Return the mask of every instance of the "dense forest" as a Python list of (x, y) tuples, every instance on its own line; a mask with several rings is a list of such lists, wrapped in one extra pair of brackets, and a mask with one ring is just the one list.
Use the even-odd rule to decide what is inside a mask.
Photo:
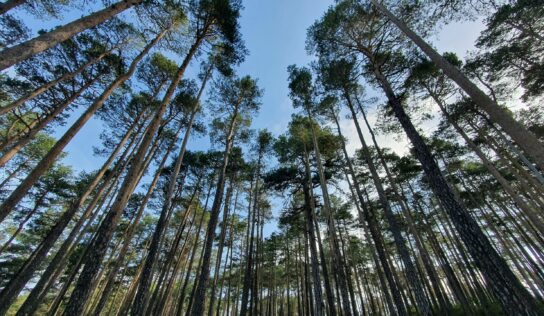
[[(240, 66), (249, 53), (239, 24), (244, 7), (240, 0), (56, 0), (7, 0), (0, 4), (0, 258), (0, 315), (183, 315), (187, 316), (270, 315), (544, 315), (544, 10), (543, 0), (336, 0), (307, 28), (306, 51), (313, 61), (284, 68), (293, 113), (286, 129), (276, 134), (251, 122), (263, 107), (277, 106), (263, 103), (265, 88), (254, 74), (240, 73)], [(434, 48), (439, 31), (451, 23), (469, 23), (477, 19), (484, 24), (473, 51), (465, 57)], [(77, 136), (91, 121), (99, 125), (91, 170), (79, 171), (67, 147), (75, 141), (92, 143)], [(383, 138), (407, 145), (402, 153), (384, 145)], [(209, 139), (207, 150), (191, 148), (196, 138)], [(36, 30), (36, 22), (54, 22), (56, 27)]]

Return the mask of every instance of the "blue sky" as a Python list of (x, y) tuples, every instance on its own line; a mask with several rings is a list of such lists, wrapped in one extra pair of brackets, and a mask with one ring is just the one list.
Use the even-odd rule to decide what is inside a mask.
[[(258, 79), (259, 85), (264, 91), (260, 113), (254, 120), (253, 128), (266, 128), (277, 135), (285, 131), (293, 111), (288, 96), (286, 67), (292, 64), (307, 65), (313, 58), (307, 55), (305, 50), (306, 30), (315, 20), (319, 18), (333, 1), (329, 0), (246, 0), (240, 21), (242, 34), (250, 54), (238, 70), (240, 76), (248, 74)], [(99, 167), (105, 158), (93, 156), (92, 146), (99, 146), (100, 142), (98, 136), (102, 129), (101, 122), (92, 119), (80, 132), (66, 149), (68, 153), (65, 163), (72, 166), (76, 171), (90, 171)], [(433, 40), (439, 52), (452, 51), (463, 57), (473, 46), (474, 41), (482, 28), (481, 22), (465, 22), (446, 26)], [(344, 120), (342, 125), (349, 142), (349, 148), (351, 152), (360, 147), (352, 121)], [(389, 137), (379, 136), (379, 142), (400, 152), (406, 151), (407, 146), (406, 142), (394, 140)], [(54, 27), (58, 21), (39, 21), (29, 17), (25, 19), (33, 30)], [(188, 150), (205, 149), (209, 146), (208, 136), (191, 140)], [(64, 15), (63, 24), (95, 9), (99, 6), (86, 7), (84, 12), (68, 13)], [(73, 115), (66, 126), (57, 128), (55, 134), (58, 138), (78, 115)], [(376, 118), (370, 113), (371, 122)], [(433, 126), (423, 127), (430, 130)]]

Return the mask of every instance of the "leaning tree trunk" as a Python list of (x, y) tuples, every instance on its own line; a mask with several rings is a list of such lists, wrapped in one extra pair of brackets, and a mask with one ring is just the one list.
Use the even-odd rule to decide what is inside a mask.
[(538, 215), (538, 211), (527, 204), (502, 175), (493, 164), (485, 155), (482, 151), (468, 136), (454, 119), (448, 113), (442, 100), (438, 99), (440, 98), (429, 90), (430, 95), (438, 106), (448, 122), (452, 125), (457, 132), (480, 159), (486, 168), (496, 179), (504, 190), (509, 194), (516, 204), (526, 215), (531, 221), (540, 234), (544, 234), (544, 224)]
[(224, 191), (226, 171), (228, 165), (230, 153), (233, 146), (235, 133), (236, 123), (238, 116), (238, 107), (237, 105), (232, 117), (226, 139), (225, 148), (223, 156), (223, 160), (216, 187), (216, 190), (210, 214), (207, 230), (207, 237), (204, 246), (204, 250), (202, 262), (192, 307), (190, 313), (193, 316), (202, 316), (204, 312), (204, 308), (206, 296), (206, 292), (210, 271), (211, 258), (215, 232), (218, 222), (219, 213)]
[[(332, 116), (336, 124), (338, 133), (341, 139), (343, 152), (349, 172), (353, 180), (353, 185), (360, 205), (363, 211), (359, 213), (359, 219), (361, 224), (364, 225), (364, 221), (367, 222), (371, 237), (374, 242), (378, 258), (373, 254), (376, 267), (381, 263), (394, 300), (399, 314), (403, 315), (407, 314), (399, 289), (389, 266), (383, 246), (383, 238), (380, 233), (380, 229), (373, 210), (369, 209), (365, 202), (361, 188), (357, 179), (353, 165), (347, 151), (344, 139), (336, 113), (332, 111)], [(386, 302), (392, 315), (396, 315), (396, 311), (389, 298), (386, 285), (380, 274), (380, 281), (386, 297)]]
[(124, 234), (124, 238), (125, 240), (122, 247), (113, 263), (107, 276), (106, 277), (106, 283), (100, 297), (99, 301), (91, 314), (98, 316), (106, 304), (110, 293), (113, 288), (116, 277), (120, 267), (124, 260), (126, 255), (128, 252), (131, 240), (139, 223), (145, 209), (154, 191), (167, 158), (174, 146), (175, 142), (171, 142), (171, 143), (158, 166), (153, 179), (150, 184), (147, 192), (139, 207), (132, 224)]
[(2, 222), (5, 218), (23, 198), (34, 184), (53, 164), (64, 148), (73, 138), (91, 117), (101, 108), (104, 103), (115, 90), (118, 87), (131, 77), (135, 71), (138, 64), (143, 58), (160, 40), (170, 29), (165, 29), (154, 38), (134, 59), (131, 63), (126, 73), (120, 76), (106, 88), (106, 89), (93, 103), (77, 120), (54, 145), (38, 164), (27, 176), (3, 203), (0, 207), (0, 222)]
[[(159, 128), (166, 106), (158, 108), (153, 119), (149, 125), (141, 143), (131, 162), (131, 165), (118, 192), (117, 196), (110, 209), (105, 216), (95, 234), (88, 251), (82, 259), (83, 270), (80, 274), (67, 306), (63, 315), (78, 315), (83, 312), (89, 296), (93, 288), (95, 278), (99, 270), (116, 227), (128, 200), (135, 189), (145, 170), (148, 166), (146, 156), (149, 148)], [(180, 127), (174, 137), (173, 143), (181, 131)], [(151, 157), (154, 153), (150, 153), (147, 157)]]
[[(154, 232), (152, 239), (139, 282), (134, 304), (131, 311), (131, 315), (142, 315), (145, 311), (145, 304), (147, 293), (151, 284), (152, 271), (158, 254), (160, 241), (162, 237), (163, 232), (167, 225), (167, 215), (171, 205), (174, 191), (183, 160), (187, 145), (198, 110), (198, 102), (203, 92), (208, 79), (211, 73), (211, 67), (210, 67), (203, 80), (197, 96), (195, 108), (192, 111), (180, 150), (173, 169), (170, 176), (169, 183), (164, 200), (161, 213)], [(190, 53), (187, 60), (195, 54), (201, 42), (201, 39), (197, 39), (191, 48)]]
[[(54, 119), (59, 115), (67, 108), (99, 78), (99, 75), (85, 84), (66, 100), (59, 105), (52, 111), (48, 113), (42, 118), (36, 120), (39, 121), (21, 135), (18, 135), (6, 140), (0, 147), (4, 154), (0, 158), (0, 167), (2, 167), (12, 159), (23, 148), (41, 131)], [(4, 151), (4, 149), (9, 146), (9, 150)]]
[(526, 153), (532, 157), (541, 170), (544, 170), (544, 147), (536, 136), (519, 122), (515, 120), (507, 110), (502, 108), (494, 101), (473, 83), (457, 68), (450, 63), (404, 23), (400, 20), (377, 0), (370, 0), (374, 5), (381, 12), (392, 22), (423, 51), (444, 73), (459, 85), (473, 100), (478, 105), (488, 114), (492, 121), (498, 124)]
[(0, 108), (0, 115), (5, 114), (11, 110), (16, 108), (22, 105), (26, 102), (38, 96), (47, 91), (54, 86), (59, 83), (73, 78), (84, 71), (90, 66), (100, 61), (106, 56), (111, 53), (111, 49), (91, 59), (87, 62), (75, 70), (67, 73), (58, 78), (48, 82), (42, 85), (34, 90), (28, 94), (16, 100), (5, 106)]
[(411, 287), (415, 293), (416, 303), (422, 314), (426, 315), (430, 315), (432, 311), (422, 286), (421, 280), (418, 276), (417, 271), (411, 259), (403, 237), (397, 220), (394, 215), (384, 189), (380, 178), (378, 174), (370, 153), (369, 149), (364, 139), (361, 128), (357, 120), (357, 116), (350, 97), (346, 92), (345, 99), (352, 116), (359, 137), (363, 147), (364, 159), (369, 170), (378, 194), (379, 201), (384, 210), (385, 216), (401, 259), (406, 270), (406, 275)]
[[(71, 203), (70, 207), (61, 215), (59, 220), (48, 233), (44, 239), (27, 260), (17, 273), (0, 293), (0, 306), (9, 306), (18, 295), (25, 285), (30, 279), (35, 271), (39, 268), (45, 257), (70, 221), (99, 183), (113, 161), (131, 135), (134, 127), (134, 124), (127, 132), (123, 138), (93, 179), (86, 189), (77, 200)], [(0, 313), (2, 313), (1, 308)]]
[(144, 158), (154, 137), (160, 125), (163, 116), (167, 109), (171, 99), (189, 64), (192, 58), (197, 51), (202, 39), (200, 37), (191, 47), (181, 66), (178, 69), (161, 103), (158, 107), (157, 111), (146, 133), (130, 168), (124, 180), (118, 195), (106, 218), (100, 228), (99, 233), (91, 250), (84, 268), (79, 278), (75, 289), (71, 296), (70, 301), (65, 311), (65, 315), (76, 315), (81, 313), (91, 291), (90, 282), (99, 270), (109, 242), (113, 233), (115, 227), (132, 193), (136, 187), (139, 178), (138, 176), (143, 166)]
[(0, 15), (2, 15), (9, 11), (10, 10), (15, 8), (25, 3), (27, 1), (25, 0), (8, 0), (5, 2), (0, 4)]
[(394, 113), (414, 147), (415, 154), (421, 164), (431, 188), (448, 214), (468, 250), (487, 281), (493, 292), (499, 300), (503, 308), (508, 314), (517, 315), (540, 315), (538, 304), (535, 300), (510, 269), (505, 261), (496, 251), (481, 229), (471, 216), (459, 197), (456, 195), (443, 175), (430, 150), (404, 110), (400, 100), (395, 94), (390, 84), (383, 74), (375, 67), (374, 74), (385, 94)]
[(49, 32), (45, 33), (25, 42), (3, 50), (0, 53), (0, 70), (3, 70), (23, 61), (68, 39), (85, 30), (95, 26), (136, 5), (142, 2), (142, 0), (123, 0), (109, 6), (101, 10), (59, 27)]

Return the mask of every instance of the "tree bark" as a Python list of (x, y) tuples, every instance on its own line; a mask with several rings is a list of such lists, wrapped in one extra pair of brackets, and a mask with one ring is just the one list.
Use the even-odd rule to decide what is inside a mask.
[(508, 314), (525, 315), (539, 315), (539, 307), (535, 300), (520, 282), (505, 262), (495, 250), (478, 225), (470, 215), (458, 196), (456, 196), (437, 164), (429, 149), (404, 110), (399, 98), (395, 94), (388, 81), (378, 69), (374, 67), (374, 73), (389, 102), (394, 113), (414, 147), (416, 157), (420, 162), (430, 186), (453, 222), (461, 238), (496, 296), (504, 309)]
[(95, 26), (130, 8), (135, 5), (140, 4), (143, 0), (124, 0), (113, 4), (108, 7), (59, 27), (49, 32), (45, 33), (25, 42), (3, 50), (0, 53), (0, 71), (10, 67), (52, 47), (66, 40), (87, 29)]
[[(143, 315), (145, 311), (144, 301), (151, 283), (151, 275), (158, 251), (160, 241), (167, 223), (167, 215), (171, 204), (174, 191), (183, 160), (187, 145), (192, 129), (193, 124), (197, 114), (199, 105), (198, 102), (204, 90), (207, 81), (211, 73), (211, 67), (204, 78), (197, 96), (195, 107), (191, 113), (188, 125), (186, 129), (184, 137), (174, 168), (171, 173), (167, 190), (161, 213), (155, 229), (139, 282), (134, 304), (131, 310), (131, 316)], [(188, 62), (197, 51), (203, 38), (197, 38), (195, 42), (192, 46), (183, 64), (180, 68), (184, 71), (188, 64)]]
[(417, 271), (411, 259), (399, 226), (387, 197), (380, 178), (378, 174), (368, 147), (365, 141), (359, 124), (357, 120), (357, 116), (349, 95), (345, 93), (346, 102), (351, 113), (358, 135), (363, 147), (364, 159), (369, 170), (378, 194), (379, 201), (383, 208), (390, 230), (392, 233), (398, 252), (406, 270), (406, 274), (411, 287), (415, 293), (416, 303), (422, 314), (427, 315), (432, 315), (431, 307), (425, 295), (422, 285), (421, 280), (418, 276)]
[(210, 271), (211, 258), (214, 238), (224, 191), (226, 171), (229, 161), (230, 152), (233, 146), (235, 133), (236, 123), (238, 116), (238, 105), (236, 105), (234, 112), (232, 116), (228, 132), (226, 136), (225, 150), (224, 151), (222, 164), (218, 178), (214, 199), (210, 213), (210, 217), (207, 229), (207, 236), (204, 248), (203, 258), (201, 266), (200, 273), (191, 310), (189, 315), (196, 316), (202, 316), (204, 312), (204, 308), (206, 296), (206, 290), (208, 283)]
[(480, 107), (488, 114), (492, 121), (498, 124), (528, 155), (532, 157), (541, 170), (544, 170), (544, 147), (535, 135), (519, 122), (515, 120), (509, 112), (501, 107), (473, 83), (456, 67), (451, 64), (403, 22), (399, 19), (377, 0), (371, 0), (374, 6), (392, 22), (408, 37), (450, 78), (460, 86), (472, 99)]
[(149, 51), (156, 45), (169, 29), (165, 29), (154, 38), (134, 59), (131, 63), (126, 73), (120, 76), (106, 88), (106, 89), (80, 117), (76, 121), (55, 144), (42, 160), (38, 164), (27, 176), (21, 183), (0, 206), (0, 224), (5, 218), (15, 207), (19, 203), (34, 184), (52, 165), (65, 147), (81, 129), (102, 106), (104, 103), (115, 90), (118, 87), (131, 77), (135, 71), (138, 64)]
[(8, 0), (5, 2), (0, 4), (0, 15), (2, 15), (9, 11), (10, 10), (19, 6), (27, 2), (25, 1), (27, 0)]

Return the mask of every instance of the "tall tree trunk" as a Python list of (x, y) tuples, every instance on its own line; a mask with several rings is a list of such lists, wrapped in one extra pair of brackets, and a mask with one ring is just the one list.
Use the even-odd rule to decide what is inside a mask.
[[(159, 219), (153, 235), (149, 250), (139, 282), (134, 304), (131, 310), (131, 316), (143, 315), (145, 311), (144, 303), (151, 281), (151, 276), (158, 252), (158, 247), (168, 220), (167, 215), (172, 203), (172, 199), (177, 180), (181, 167), (186, 149), (187, 144), (192, 131), (193, 124), (199, 109), (199, 100), (203, 92), (208, 79), (211, 74), (212, 68), (210, 67), (203, 80), (196, 100), (195, 107), (191, 113), (182, 144), (172, 172), (170, 176), (169, 183)], [(201, 44), (202, 38), (198, 37), (192, 47), (183, 64), (180, 68), (184, 71), (188, 64), (188, 62), (196, 52)]]
[(190, 275), (192, 271), (194, 261), (198, 248), (199, 243), (199, 239), (202, 229), (204, 219), (205, 215), (205, 211), (207, 208), (208, 203), (212, 187), (210, 183), (207, 195), (206, 200), (199, 223), (198, 229), (195, 235), (195, 238), (189, 261), (188, 267), (186, 272), (182, 287), (180, 291), (178, 302), (176, 309), (175, 315), (181, 316), (183, 311), (183, 307), (185, 300), (187, 286), (189, 282)]
[(507, 110), (502, 108), (486, 94), (473, 83), (456, 67), (451, 64), (419, 36), (408, 27), (405, 23), (400, 20), (377, 0), (371, 0), (374, 6), (392, 22), (424, 52), (445, 74), (455, 82), (471, 97), (473, 101), (489, 115), (492, 121), (498, 124), (528, 155), (532, 157), (541, 170), (544, 170), (544, 147), (535, 135), (519, 122), (515, 120)]
[(374, 67), (374, 73), (381, 87), (388, 98), (389, 104), (411, 142), (414, 147), (415, 154), (422, 166), (430, 186), (453, 222), (461, 238), (481, 271), (487, 280), (493, 292), (499, 300), (503, 308), (507, 313), (521, 315), (539, 315), (539, 307), (535, 300), (520, 282), (505, 262), (495, 250), (478, 225), (470, 215), (458, 196), (456, 196), (433, 157), (430, 150), (404, 110), (399, 98), (395, 94), (388, 81), (378, 69)]
[(339, 246), (336, 225), (333, 216), (333, 209), (332, 211), (323, 165), (321, 160), (321, 156), (316, 134), (313, 117), (310, 108), (306, 106), (306, 110), (310, 124), (310, 128), (316, 161), (324, 204), (325, 211), (328, 215), (327, 222), (328, 227), (331, 238), (332, 249), (333, 253), (332, 256), (335, 271), (339, 277), (338, 284), (342, 293), (343, 314), (346, 316), (351, 316), (351, 312), (349, 298), (349, 294), (346, 282), (346, 277), (342, 268), (342, 257), (339, 248)]
[[(306, 218), (306, 225), (307, 235), (309, 242), (311, 258), (311, 265), (314, 282), (314, 292), (316, 303), (316, 315), (324, 315), (324, 301), (322, 295), (320, 273), (319, 269), (318, 254), (316, 246), (315, 225), (314, 226), (313, 208), (312, 203), (314, 203), (310, 193), (311, 179), (310, 163), (308, 157), (306, 149), (304, 153), (305, 176), (303, 185), (304, 203), (304, 211)], [(329, 307), (329, 311), (333, 316), (335, 313), (334, 306), (334, 302), (332, 298), (327, 297), (327, 302)]]
[(420, 311), (424, 315), (431, 315), (432, 311), (423, 289), (421, 280), (418, 276), (418, 274), (405, 243), (404, 237), (402, 236), (400, 227), (391, 208), (380, 178), (373, 161), (371, 154), (363, 136), (351, 98), (346, 92), (345, 94), (346, 102), (350, 111), (357, 130), (358, 135), (363, 147), (364, 159), (369, 170), (378, 194), (379, 201), (383, 208), (388, 224), (401, 259), (403, 261), (410, 287), (415, 293), (416, 303)]
[[(259, 153), (255, 175), (252, 181), (255, 181), (255, 186), (252, 193), (250, 190), (249, 197), (250, 201), (248, 209), (248, 222), (247, 237), (246, 261), (244, 273), (240, 312), (240, 316), (246, 316), (248, 312), (248, 303), (251, 285), (253, 271), (254, 247), (254, 240), (256, 221), (256, 217), (259, 207), (258, 201), (259, 195), (259, 185), (261, 164), (262, 158), (261, 153)], [(251, 194), (253, 194), (253, 199), (251, 199)]]
[[(227, 190), (223, 210), (223, 216), (219, 239), (219, 243), (216, 256), (216, 263), (214, 272), (214, 276), (211, 284), (210, 299), (208, 311), (208, 316), (213, 316), (215, 300), (216, 300), (215, 294), (219, 277), (224, 247), (227, 230), (228, 218), (229, 217), (230, 203), (234, 189), (233, 186), (236, 179), (236, 174), (233, 174), (231, 177), (229, 186)], [(225, 265), (227, 260), (225, 258)]]
[(127, 231), (123, 234), (125, 240), (113, 264), (111, 265), (110, 270), (106, 278), (106, 282), (99, 301), (94, 309), (93, 314), (94, 315), (98, 316), (107, 302), (110, 293), (113, 288), (114, 282), (120, 267), (123, 262), (125, 257), (128, 252), (131, 240), (138, 225), (145, 209), (154, 191), (165, 163), (175, 142), (172, 142), (167, 150), (158, 166), (154, 176), (150, 184), (147, 192), (139, 207), (132, 224), (129, 227)]
[(0, 222), (2, 222), (5, 218), (23, 198), (34, 184), (52, 165), (65, 147), (81, 129), (102, 106), (104, 103), (115, 90), (118, 87), (131, 77), (135, 71), (138, 64), (149, 51), (159, 42), (169, 29), (165, 29), (154, 38), (135, 58), (131, 63), (126, 73), (120, 76), (106, 88), (106, 89), (80, 117), (76, 121), (55, 144), (32, 171), (27, 176), (21, 183), (0, 206)]
[(3, 70), (27, 59), (60, 43), (65, 41), (70, 38), (83, 31), (99, 24), (130, 8), (135, 5), (140, 4), (143, 0), (124, 0), (113, 4), (108, 7), (96, 12), (59, 27), (49, 32), (45, 33), (25, 42), (3, 50), (0, 53), (0, 70)]
[(238, 117), (238, 104), (233, 113), (226, 138), (223, 160), (218, 179), (214, 199), (210, 213), (210, 217), (207, 229), (207, 236), (204, 248), (204, 253), (197, 285), (192, 307), (190, 313), (193, 316), (202, 316), (204, 312), (207, 285), (209, 279), (211, 259), (214, 238), (224, 191), (226, 171), (228, 166), (230, 153), (233, 146), (236, 126), (236, 121)]
[[(379, 222), (377, 222), (375, 213), (371, 207), (366, 205), (362, 190), (356, 177), (355, 170), (347, 151), (344, 139), (338, 119), (337, 114), (331, 109), (331, 115), (333, 118), (337, 127), (337, 130), (342, 142), (342, 148), (349, 172), (350, 172), (355, 190), (361, 207), (363, 211), (359, 213), (359, 219), (362, 225), (364, 225), (364, 221), (366, 221), (380, 261), (374, 258), (376, 266), (380, 263), (384, 271), (385, 276), (388, 282), (397, 310), (400, 315), (406, 315), (407, 313), (398, 287), (386, 257), (384, 246), (383, 238), (380, 232)], [(388, 300), (387, 289), (386, 285), (380, 277), (381, 284), (386, 295), (386, 301), (391, 313), (395, 316), (395, 310)]]
[[(60, 236), (70, 221), (74, 216), (102, 179), (105, 173), (132, 134), (135, 124), (128, 129), (126, 134), (95, 176), (84, 192), (74, 201), (70, 205), (68, 209), (60, 217), (59, 221), (54, 225), (40, 244), (34, 251), (10, 282), (3, 290), (0, 294), (0, 306), (10, 305), (24, 287), (25, 284), (29, 281), (33, 274), (41, 265), (47, 254)], [(24, 315), (26, 302), (20, 307), (21, 315)], [(85, 214), (82, 217), (84, 218), (90, 214)], [(27, 299), (31, 299), (32, 293)]]
[[(377, 152), (380, 161), (385, 171), (392, 190), (399, 200), (399, 204), (407, 222), (407, 225), (412, 235), (413, 235), (416, 246), (420, 254), (423, 265), (429, 276), (434, 293), (438, 298), (439, 304), (445, 309), (451, 309), (451, 305), (445, 296), (440, 286), (437, 273), (432, 263), (428, 252), (424, 245), (420, 234), (415, 224), (405, 198), (396, 181), (390, 171), (382, 151), (377, 142), (373, 129), (368, 121), (367, 116), (358, 98), (356, 97), (358, 107), (363, 117), (366, 126), (371, 136), (372, 141)], [(420, 273), (423, 281), (427, 280), (426, 279), (423, 273)]]
[(544, 234), (544, 224), (538, 216), (536, 211), (526, 203), (496, 168), (480, 149), (467, 135), (454, 119), (453, 120), (447, 111), (443, 102), (439, 99), (437, 95), (428, 90), (431, 96), (447, 120), (454, 128), (457, 132), (480, 159), (488, 171), (492, 174), (502, 187), (512, 198), (517, 205), (526, 215), (530, 219), (532, 224), (536, 227), (540, 234)]

